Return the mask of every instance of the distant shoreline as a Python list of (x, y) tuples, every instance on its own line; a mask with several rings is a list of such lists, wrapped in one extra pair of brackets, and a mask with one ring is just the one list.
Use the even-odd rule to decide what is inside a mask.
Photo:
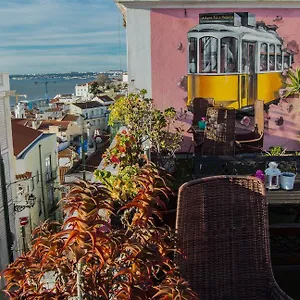
[(109, 70), (111, 71), (99, 72), (78, 72), (58, 73), (36, 74), (14, 74), (10, 75), (10, 79), (13, 80), (56, 80), (60, 79), (70, 80), (77, 79), (82, 80), (86, 80), (95, 79), (100, 74), (106, 74), (109, 76), (121, 76), (124, 72), (121, 70)]

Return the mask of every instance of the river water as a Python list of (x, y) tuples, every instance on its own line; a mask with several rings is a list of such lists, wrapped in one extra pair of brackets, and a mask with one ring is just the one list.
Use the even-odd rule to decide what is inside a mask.
[[(75, 94), (75, 88), (76, 84), (82, 84), (92, 80), (91, 78), (85, 79), (69, 79), (69, 80), (61, 78), (55, 79), (56, 80), (51, 79), (47, 80), (48, 79), (38, 80), (34, 79), (14, 80), (10, 79), (10, 89), (15, 90), (17, 94), (21, 95), (22, 94), (27, 94), (27, 100), (34, 100), (38, 99), (45, 98), (45, 82), (48, 81), (47, 88), (48, 86), (48, 95), (50, 99), (59, 94)], [(12, 107), (16, 101), (15, 97), (10, 97), (10, 103)], [(26, 99), (23, 97), (19, 97), (19, 101)]]

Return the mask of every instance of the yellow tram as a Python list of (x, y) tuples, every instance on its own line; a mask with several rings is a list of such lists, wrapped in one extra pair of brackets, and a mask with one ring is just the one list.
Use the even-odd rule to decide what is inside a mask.
[(283, 42), (276, 31), (277, 25), (266, 26), (264, 22), (256, 22), (254, 15), (249, 13), (225, 13), (215, 14), (199, 14), (199, 24), (188, 32), (189, 51), (188, 64), (188, 106), (195, 97), (213, 98), (216, 105), (241, 109), (253, 105), (254, 99), (260, 99), (267, 103), (279, 98), (279, 90), (283, 85), (281, 74), (283, 70), (289, 68), (293, 62), (293, 56), (282, 49)]

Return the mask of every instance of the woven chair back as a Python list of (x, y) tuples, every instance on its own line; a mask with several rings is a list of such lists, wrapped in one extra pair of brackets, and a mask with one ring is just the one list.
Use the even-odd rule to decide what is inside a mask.
[(215, 176), (192, 181), (180, 186), (179, 193), (176, 228), (179, 236), (179, 245), (188, 259), (176, 258), (181, 271), (192, 287), (200, 295), (200, 299), (211, 300), (228, 300), (243, 299), (252, 300), (272, 299), (272, 285), (276, 286), (278, 293), (284, 297), (275, 299), (289, 299), (277, 286), (272, 274), (269, 247), (268, 220), (268, 213), (263, 182), (253, 177), (231, 176)]
[(204, 136), (202, 150), (202, 155), (234, 155), (235, 151), (235, 110), (221, 107), (210, 107), (207, 109), (206, 120), (206, 127), (204, 132)]
[(207, 110), (208, 108), (213, 106), (214, 104), (214, 99), (212, 98), (203, 98), (199, 97), (193, 99), (193, 115), (194, 113), (193, 120), (193, 124), (196, 126), (201, 119), (201, 118), (206, 117)]

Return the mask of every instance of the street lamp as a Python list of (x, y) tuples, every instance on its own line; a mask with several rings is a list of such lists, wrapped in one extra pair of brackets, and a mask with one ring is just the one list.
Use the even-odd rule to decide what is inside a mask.
[(32, 194), (31, 194), (27, 196), (27, 199), (23, 205), (23, 203), (21, 204), (14, 204), (14, 211), (16, 212), (20, 212), (24, 210), (26, 208), (30, 208), (34, 206), (35, 204), (36, 196), (35, 196)]

